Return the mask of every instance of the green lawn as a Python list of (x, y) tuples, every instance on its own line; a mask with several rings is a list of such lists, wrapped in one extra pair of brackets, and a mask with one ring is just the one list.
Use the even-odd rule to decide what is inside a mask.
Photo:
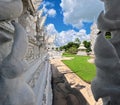
[(89, 83), (91, 82), (92, 79), (93, 81), (93, 77), (94, 78), (96, 74), (96, 70), (95, 65), (90, 63), (87, 61), (90, 57), (88, 56), (81, 56), (75, 55), (65, 54), (62, 56), (70, 57), (74, 57), (74, 59), (70, 60), (63, 60), (63, 63), (67, 65), (73, 72), (77, 74), (80, 78)]

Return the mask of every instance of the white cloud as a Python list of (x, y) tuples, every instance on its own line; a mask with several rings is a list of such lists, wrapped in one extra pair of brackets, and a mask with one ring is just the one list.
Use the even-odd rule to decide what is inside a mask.
[(44, 1), (43, 1), (41, 5), (45, 6), (45, 7), (49, 6), (50, 7), (54, 7), (54, 4), (50, 2), (46, 1), (48, 2)]
[(78, 31), (80, 32), (76, 32), (75, 30), (71, 30), (59, 32), (58, 33), (54, 26), (54, 24), (50, 24), (46, 26), (47, 31), (49, 34), (49, 36), (56, 35), (55, 43), (57, 46), (61, 46), (67, 44), (69, 42), (75, 41), (76, 38), (79, 38), (81, 42), (85, 40), (90, 40), (90, 36), (86, 34), (86, 30), (82, 29)]
[[(42, 4), (43, 8), (41, 9), (43, 9), (45, 14), (48, 14), (49, 17), (55, 17), (56, 15), (56, 10), (54, 8), (53, 10), (54, 4), (50, 2), (43, 2)], [(49, 7), (51, 9), (46, 8)]]
[(49, 35), (49, 36), (58, 34), (57, 30), (55, 28), (54, 24), (48, 24), (46, 27), (47, 32)]
[(61, 4), (60, 5), (63, 11), (64, 21), (65, 24), (70, 24), (75, 27), (80, 28), (82, 25), (82, 21), (92, 21), (96, 18), (97, 18), (98, 15), (103, 8), (103, 5), (101, 1), (99, 0), (61, 0)]
[(56, 13), (56, 10), (52, 9), (49, 9), (48, 12), (47, 12), (50, 17), (55, 17)]

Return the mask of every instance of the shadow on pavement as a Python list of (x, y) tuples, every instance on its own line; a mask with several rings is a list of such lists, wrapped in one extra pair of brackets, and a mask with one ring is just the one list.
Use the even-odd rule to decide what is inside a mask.
[(71, 88), (70, 84), (68, 83), (64, 75), (64, 72), (63, 74), (59, 72), (55, 66), (54, 65), (50, 66), (53, 68), (51, 68), (52, 72), (52, 80), (53, 96), (53, 105), (89, 105), (85, 98), (83, 96), (80, 92), (79, 89), (82, 89), (86, 87), (82, 85), (76, 85), (76, 88)]

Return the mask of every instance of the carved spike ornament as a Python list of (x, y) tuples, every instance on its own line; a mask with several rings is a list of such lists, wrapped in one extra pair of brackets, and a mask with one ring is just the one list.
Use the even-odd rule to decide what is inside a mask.
[[(102, 98), (103, 102), (103, 105), (120, 105), (120, 67), (120, 15), (119, 10), (120, 12), (120, 0), (100, 0), (104, 2), (105, 6), (105, 12), (102, 11), (98, 18), (98, 27), (101, 32), (99, 32), (95, 45), (94, 52), (95, 50), (95, 55), (96, 57), (95, 62), (97, 70), (97, 74), (95, 78), (92, 82), (91, 87), (94, 97), (96, 101), (100, 98)], [(105, 37), (105, 33), (107, 32), (111, 32), (111, 39), (106, 39)]]
[[(15, 30), (14, 34), (13, 43), (11, 50), (9, 54), (8, 53), (9, 44), (10, 40), (7, 40), (7, 38), (4, 34), (0, 33), (0, 105), (35, 105), (35, 98), (31, 88), (27, 85), (27, 83), (23, 80), (21, 75), (25, 72), (26, 68), (25, 67), (25, 62), (23, 62), (23, 60), (27, 47), (27, 39), (26, 32), (22, 26), (18, 23), (14, 21), (12, 21), (12, 25), (14, 26)], [(2, 0), (4, 1), (0, 1), (0, 21), (6, 21), (11, 20), (21, 15), (23, 6), (21, 0)]]

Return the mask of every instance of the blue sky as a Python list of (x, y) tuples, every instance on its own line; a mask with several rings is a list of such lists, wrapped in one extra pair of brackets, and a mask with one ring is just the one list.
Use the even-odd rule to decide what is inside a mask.
[(61, 0), (47, 0), (43, 1), (46, 2), (44, 3), (49, 2), (55, 5), (50, 6), (50, 5), (46, 7), (49, 9), (54, 8), (56, 11), (56, 16), (54, 17), (52, 17), (48, 15), (47, 19), (46, 20), (45, 25), (47, 25), (51, 23), (53, 23), (57, 31), (60, 32), (64, 30), (65, 30), (65, 31), (69, 29), (73, 29), (74, 28), (70, 25), (65, 25), (63, 22), (63, 16), (61, 12), (62, 11), (60, 6)]
[[(65, 38), (63, 39), (67, 41), (63, 41), (62, 45), (67, 43), (67, 42), (72, 41), (75, 39), (73, 38), (79, 37), (80, 40), (80, 35), (77, 34), (81, 34), (82, 37), (82, 31), (84, 36), (87, 36), (86, 41), (90, 33), (90, 28), (93, 23), (96, 19), (98, 15), (103, 8), (103, 4), (99, 1), (101, 0), (44, 0), (40, 8), (43, 8), (45, 14), (48, 14), (45, 24), (46, 28), (47, 27), (49, 34), (56, 34), (57, 41), (59, 40), (57, 39), (64, 40), (61, 38)], [(74, 35), (68, 35), (72, 33)], [(70, 38), (68, 37), (71, 36)]]

